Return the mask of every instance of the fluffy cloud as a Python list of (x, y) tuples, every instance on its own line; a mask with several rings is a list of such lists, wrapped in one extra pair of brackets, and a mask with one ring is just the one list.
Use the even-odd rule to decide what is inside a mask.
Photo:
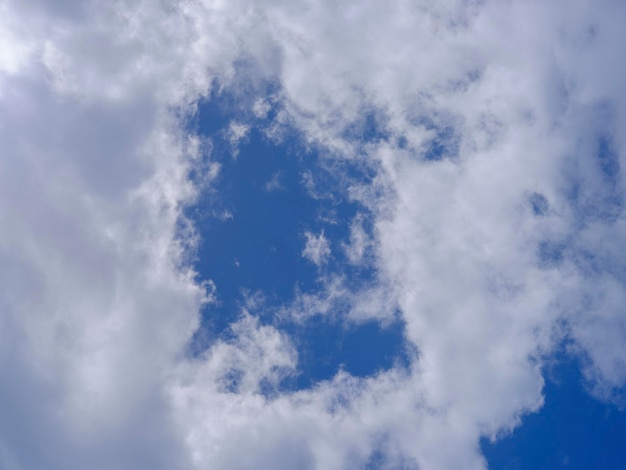
[(329, 243), (325, 236), (323, 230), (318, 236), (310, 232), (305, 232), (306, 242), (304, 250), (302, 252), (302, 256), (306, 258), (317, 266), (320, 266), (325, 263), (331, 254)]
[[(363, 467), (377, 450), (381, 467), (484, 468), (477, 439), (507, 431), (542, 403), (542, 361), (564, 339), (585, 359), (585, 373), (598, 396), (611, 399), (626, 379), (623, 189), (625, 118), (623, 3), (609, 1), (439, 2), (231, 1), (52, 3), (34, 0), (7, 2), (0, 8), (0, 224), (0, 388), (0, 467), (11, 469), (52, 468), (316, 468), (333, 469)], [(349, 257), (356, 263), (372, 249), (378, 284), (371, 291), (369, 305), (400, 308), (408, 344), (417, 349), (409, 364), (362, 380), (343, 373), (306, 391), (284, 392), (280, 381), (297, 371), (297, 349), (284, 334), (246, 312), (232, 328), (232, 341), (211, 341), (205, 354), (188, 359), (187, 347), (199, 323), (200, 307), (212, 298), (190, 267), (197, 235), (182, 211), (217, 173), (217, 166), (206, 167), (201, 141), (184, 128), (185, 119), (212, 89), (231, 89), (260, 119), (268, 116), (263, 83), (277, 81), (280, 111), (266, 130), (273, 136), (281, 126), (292, 126), (327, 156), (370, 168), (375, 176), (367, 183), (354, 181), (347, 191), (374, 220), (371, 235), (354, 223)], [(329, 254), (326, 239), (311, 234), (309, 255), (318, 265)], [(325, 303), (347, 288), (332, 282)], [(190, 169), (204, 168), (204, 182), (189, 179)], [(358, 310), (359, 296), (347, 294), (351, 311)], [(365, 314), (367, 318), (392, 316), (390, 311)]]

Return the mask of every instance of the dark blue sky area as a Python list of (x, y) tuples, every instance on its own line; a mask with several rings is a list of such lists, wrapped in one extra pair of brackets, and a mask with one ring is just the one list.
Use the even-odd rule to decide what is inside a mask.
[[(403, 326), (399, 323), (383, 327), (376, 322), (348, 326), (338, 314), (331, 319), (315, 316), (301, 324), (287, 321), (278, 322), (264, 313), (293, 302), (296, 292), (314, 293), (323, 288), (321, 280), (325, 275), (339, 274), (345, 277), (347, 286), (355, 287), (366, 284), (374, 275), (372, 268), (350, 266), (341, 244), (348, 242), (350, 222), (361, 208), (346, 196), (346, 180), (361, 177), (362, 170), (355, 167), (329, 169), (316, 153), (303, 150), (296, 136), (289, 136), (279, 146), (271, 142), (254, 126), (234, 157), (226, 133), (231, 115), (228, 97), (222, 99), (214, 97), (214, 102), (200, 106), (196, 124), (199, 132), (212, 140), (214, 147), (212, 158), (223, 165), (217, 183), (205, 193), (197, 206), (189, 212), (196, 223), (202, 239), (199, 249), (197, 268), (201, 277), (215, 281), (219, 306), (209, 306), (203, 315), (204, 331), (197, 338), (217, 337), (227, 332), (228, 325), (238, 318), (246, 296), (258, 294), (264, 299), (261, 311), (251, 313), (287, 332), (296, 345), (300, 356), (300, 375), (284, 383), (287, 388), (302, 388), (334, 376), (340, 368), (358, 376), (365, 376), (404, 360)], [(307, 231), (318, 235), (323, 231), (333, 253), (326, 263), (319, 267), (303, 256)], [(304, 178), (314, 182), (314, 196)], [(200, 350), (207, 345), (196, 345), (195, 350)]]
[(489, 468), (496, 470), (540, 470), (557, 469), (580, 470), (617, 470), (626, 469), (626, 415), (614, 405), (603, 403), (591, 397), (584, 388), (578, 362), (572, 359), (564, 359), (546, 370), (545, 403), (542, 409), (537, 413), (525, 416), (521, 425), (510, 435), (493, 444), (486, 440), (482, 441), (482, 448), (489, 462)]

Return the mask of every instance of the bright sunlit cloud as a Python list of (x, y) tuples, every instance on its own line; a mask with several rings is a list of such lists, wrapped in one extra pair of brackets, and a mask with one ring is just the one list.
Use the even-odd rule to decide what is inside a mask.
[[(626, 60), (624, 56), (626, 5), (616, 1), (330, 1), (189, 0), (90, 2), (7, 0), (0, 8), (0, 468), (7, 469), (399, 469), (485, 469), (490, 463), (483, 453), (487, 440), (496, 445), (545, 408), (553, 364), (571, 361), (580, 375), (575, 385), (607, 409), (624, 405), (626, 378), (626, 225), (622, 163), (626, 154)], [(601, 463), (573, 461), (576, 445), (549, 450), (576, 469)]]

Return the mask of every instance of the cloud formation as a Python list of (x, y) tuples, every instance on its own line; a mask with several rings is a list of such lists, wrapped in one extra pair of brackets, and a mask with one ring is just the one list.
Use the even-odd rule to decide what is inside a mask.
[[(582, 358), (591, 391), (603, 399), (618, 400), (626, 378), (624, 185), (626, 66), (623, 53), (625, 4), (612, 1), (358, 1), (184, 1), (50, 2), (7, 1), (0, 9), (0, 273), (0, 467), (9, 469), (158, 468), (168, 469), (359, 468), (375, 461), (382, 468), (485, 468), (477, 443), (481, 436), (495, 437), (519, 424), (523, 415), (542, 406), (542, 362), (564, 343)], [(183, 211), (217, 175), (218, 166), (203, 166), (210, 155), (185, 123), (201, 100), (228, 88), (239, 98), (242, 111), (233, 123), (249, 120), (279, 140), (281, 128), (297, 129), (304, 145), (318, 149), (330, 161), (350, 162), (374, 174), (367, 182), (349, 180), (346, 192), (373, 220), (370, 234), (354, 220), (349, 256), (355, 264), (371, 249), (376, 278), (369, 303), (382, 309), (366, 318), (402, 316), (411, 363), (363, 379), (343, 372), (306, 390), (286, 391), (280, 383), (298, 370), (298, 348), (285, 333), (244, 310), (227, 340), (211, 338), (204, 354), (189, 358), (188, 345), (199, 326), (201, 306), (212, 301), (210, 285), (201, 283), (191, 266), (198, 235)], [(329, 253), (323, 236), (309, 238), (305, 252), (318, 265)], [(270, 118), (264, 86), (279, 83), (273, 104), (280, 109)], [(230, 135), (237, 144), (249, 124), (236, 124)], [(358, 296), (349, 296), (348, 312), (358, 310)]]
[(306, 258), (313, 263), (318, 266), (324, 265), (331, 254), (329, 243), (322, 230), (319, 236), (307, 231), (305, 234), (306, 241), (305, 246), (302, 252), (302, 256)]

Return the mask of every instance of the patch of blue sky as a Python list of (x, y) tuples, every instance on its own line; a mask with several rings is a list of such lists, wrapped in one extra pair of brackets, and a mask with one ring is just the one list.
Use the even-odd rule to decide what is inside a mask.
[(597, 156), (601, 170), (608, 183), (612, 186), (616, 185), (616, 178), (620, 172), (619, 158), (615, 150), (614, 145), (610, 136), (602, 135), (598, 139), (598, 151)]
[(506, 470), (567, 469), (571, 470), (608, 469), (624, 468), (624, 436), (626, 436), (626, 415), (614, 405), (601, 402), (590, 396), (581, 373), (578, 360), (562, 355), (545, 370), (546, 383), (544, 389), (545, 403), (539, 412), (524, 416), (522, 424), (509, 435), (502, 437), (494, 443), (486, 439), (481, 441), (481, 448), (488, 461), (490, 470)]
[[(282, 387), (294, 389), (306, 388), (343, 370), (357, 376), (366, 376), (406, 361), (402, 324), (398, 322), (383, 326), (375, 321), (357, 323), (345, 321), (341, 303), (335, 306), (336, 311), (326, 316), (317, 314), (296, 322), (273, 314), (281, 308), (293, 303), (297, 295), (318, 293), (324, 289), (325, 281), (334, 276), (342, 278), (344, 286), (355, 291), (374, 281), (375, 273), (371, 265), (350, 263), (344, 246), (349, 240), (351, 223), (358, 214), (362, 215), (364, 231), (371, 230), (365, 209), (350, 198), (346, 190), (349, 185), (366, 183), (373, 174), (362, 162), (337, 163), (303, 147), (296, 134), (286, 132), (279, 144), (268, 139), (262, 130), (274, 114), (269, 110), (265, 120), (256, 120), (235, 111), (233, 96), (214, 94), (211, 99), (200, 105), (193, 125), (202, 136), (211, 139), (213, 146), (211, 159), (221, 165), (219, 177), (188, 212), (196, 225), (201, 238), (196, 269), (202, 278), (212, 280), (216, 287), (217, 305), (209, 305), (204, 312), (201, 331), (197, 334), (192, 350), (197, 353), (207, 347), (213, 338), (229, 336), (229, 327), (239, 316), (248, 299), (254, 298), (258, 305), (251, 313), (289, 334), (299, 353), (299, 375), (286, 380)], [(324, 236), (329, 243), (330, 255), (318, 266), (303, 255), (307, 233)], [(229, 123), (238, 120), (249, 127), (248, 135), (239, 142), (237, 154), (233, 154), (228, 134)], [(366, 120), (365, 133), (375, 132)]]
[(590, 222), (613, 222), (619, 215), (623, 209), (624, 195), (621, 191), (619, 181), (621, 172), (618, 155), (613, 141), (613, 137), (611, 129), (615, 128), (614, 112), (609, 104), (604, 103), (596, 106), (593, 113), (596, 128), (594, 140), (581, 145), (584, 156), (583, 161), (577, 160), (573, 161), (565, 171), (569, 181), (568, 197), (580, 226), (584, 226)]
[(391, 133), (388, 128), (387, 123), (388, 118), (383, 111), (374, 109), (365, 109), (360, 113), (360, 117), (344, 130), (343, 137), (349, 140), (355, 141), (363, 145), (377, 142), (387, 140), (391, 137)]
[(404, 329), (402, 323), (398, 322), (383, 326), (379, 322), (373, 321), (349, 326), (318, 316), (310, 319), (302, 325), (292, 324), (287, 329), (294, 339), (300, 355), (300, 374), (289, 379), (286, 385), (290, 388), (299, 389), (308, 388), (320, 381), (333, 377), (340, 369), (354, 376), (361, 377), (368, 376), (395, 366), (408, 366), (407, 350), (403, 338)]
[[(424, 131), (427, 137), (419, 149), (415, 149), (420, 159), (434, 162), (446, 159), (456, 159), (458, 156), (461, 137), (458, 128), (457, 118), (453, 116), (440, 113), (432, 113), (430, 114), (419, 114), (411, 117), (410, 122), (412, 125)], [(398, 140), (398, 147), (404, 149), (408, 149), (409, 143), (405, 137), (400, 136)]]
[(540, 216), (546, 215), (549, 209), (549, 203), (547, 199), (543, 194), (539, 193), (532, 193), (529, 198), (530, 203), (534, 214)]
[[(619, 156), (616, 151), (610, 133), (599, 132), (595, 141), (587, 149), (593, 158), (584, 158), (585, 166), (574, 160), (566, 170), (567, 182), (565, 193), (573, 218), (572, 232), (550, 239), (542, 240), (538, 247), (538, 258), (541, 266), (551, 268), (557, 266), (565, 260), (572, 261), (585, 275), (594, 276), (602, 272), (615, 274), (623, 278), (624, 273), (611, 272), (617, 270), (623, 270), (620, 263), (605, 256), (599, 255), (595, 246), (592, 250), (579, 244), (579, 234), (593, 225), (610, 226), (623, 214), (624, 195), (620, 187), (619, 180), (621, 171), (619, 161)], [(529, 201), (536, 216), (545, 216), (550, 208), (550, 202), (541, 194), (535, 193), (530, 196)], [(606, 127), (610, 127), (610, 122), (606, 122)]]
[[(414, 462), (403, 462), (403, 459), (399, 459), (396, 457), (393, 462), (390, 462), (384, 451), (377, 450), (372, 453), (363, 470), (414, 470), (416, 467)], [(382, 441), (383, 447), (386, 442)]]

